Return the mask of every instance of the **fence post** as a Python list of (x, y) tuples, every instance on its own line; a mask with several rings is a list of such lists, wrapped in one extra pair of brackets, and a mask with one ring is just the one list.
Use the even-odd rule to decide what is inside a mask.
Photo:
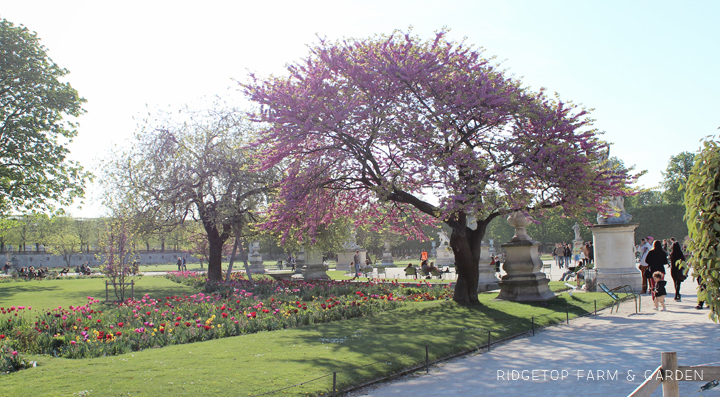
[(488, 330), (488, 352), (490, 351), (491, 347), (491, 332), (492, 331)]
[(131, 280), (131, 299), (134, 300), (134, 280)]
[(333, 389), (332, 396), (335, 397), (336, 397), (336, 371), (334, 371), (333, 374)]
[(531, 319), (531, 323), (532, 333), (533, 337), (535, 334), (535, 330), (534, 315)]
[(679, 397), (679, 383), (676, 375), (678, 367), (677, 356), (677, 352), (661, 352), (662, 382), (663, 397)]
[(570, 307), (566, 306), (566, 324), (569, 325), (569, 308)]
[(594, 314), (596, 317), (597, 313), (597, 302), (598, 301), (594, 300)]
[(106, 287), (106, 303), (109, 299), (108, 290), (108, 282), (107, 280), (105, 281)]
[(425, 347), (426, 359), (426, 374), (429, 374), (429, 355), (428, 346), (426, 343)]

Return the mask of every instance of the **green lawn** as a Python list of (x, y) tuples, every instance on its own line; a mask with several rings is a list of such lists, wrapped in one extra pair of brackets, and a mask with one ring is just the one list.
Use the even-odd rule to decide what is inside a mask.
[[(564, 320), (566, 307), (570, 308), (572, 316), (592, 309), (594, 299), (598, 299), (598, 308), (609, 305), (607, 295), (599, 293), (578, 293), (570, 297), (566, 293), (547, 303), (525, 304), (492, 300), (497, 294), (480, 294), (481, 306), (467, 308), (451, 302), (435, 302), (413, 303), (400, 309), (373, 316), (280, 331), (266, 332), (199, 343), (146, 350), (125, 355), (82, 360), (60, 359), (44, 356), (29, 356), (39, 362), (40, 367), (2, 376), (3, 395), (70, 396), (84, 390), (94, 390), (90, 395), (115, 396), (139, 395), (218, 396), (244, 396), (257, 394), (308, 380), (337, 371), (340, 389), (385, 375), (423, 360), (425, 344), (429, 345), (431, 360), (486, 343), (488, 328), (498, 330), (491, 335), (495, 339), (529, 330), (531, 316), (536, 316), (536, 324), (541, 325)], [(83, 301), (84, 297), (98, 291), (98, 279), (26, 283), (0, 283), (1, 303), (47, 305), (37, 296), (47, 295), (46, 299), (58, 301), (60, 295), (75, 294), (62, 299)], [(297, 388), (288, 389), (284, 395), (317, 395), (330, 392), (332, 375)], [(139, 281), (146, 283), (146, 291), (162, 295), (184, 292), (186, 288), (160, 278), (145, 278)], [(25, 291), (17, 291), (7, 300), (5, 292), (16, 286), (25, 286)], [(378, 363), (359, 369), (352, 368), (374, 362)]]
[[(49, 309), (61, 306), (66, 308), (72, 305), (76, 306), (85, 304), (89, 295), (104, 302), (105, 296), (105, 278), (81, 278), (79, 279), (69, 279), (21, 281), (6, 282), (0, 283), (0, 307), (19, 306), (29, 306), (39, 309)], [(146, 294), (156, 298), (174, 295), (191, 294), (198, 292), (191, 288), (171, 281), (162, 277), (141, 277), (136, 279), (135, 298), (141, 297)]]

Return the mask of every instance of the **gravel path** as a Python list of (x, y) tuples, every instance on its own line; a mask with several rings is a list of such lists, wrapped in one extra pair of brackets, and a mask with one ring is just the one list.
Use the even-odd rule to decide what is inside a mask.
[[(619, 314), (610, 314), (606, 308), (596, 316), (572, 320), (569, 326), (564, 325), (548, 328), (532, 337), (522, 337), (494, 347), (491, 351), (449, 361), (432, 368), (429, 375), (413, 375), (385, 384), (373, 386), (349, 395), (382, 397), (389, 396), (515, 396), (530, 395), (534, 397), (589, 396), (626, 396), (644, 381), (644, 372), (650, 373), (660, 365), (661, 352), (676, 351), (680, 365), (707, 365), (720, 366), (720, 326), (708, 319), (708, 309), (696, 310), (695, 284), (688, 280), (683, 286), (683, 302), (673, 302), (674, 291), (671, 281), (668, 290), (667, 311), (653, 311), (651, 297), (644, 295), (641, 313), (636, 315), (632, 301), (622, 303)], [(720, 396), (720, 388), (701, 393), (694, 393), (702, 383), (694, 382), (680, 382), (680, 396)], [(662, 396), (659, 388), (652, 396)]]

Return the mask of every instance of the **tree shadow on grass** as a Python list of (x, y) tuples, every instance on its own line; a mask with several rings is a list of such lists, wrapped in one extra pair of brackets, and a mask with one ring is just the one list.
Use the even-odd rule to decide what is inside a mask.
[[(311, 364), (317, 375), (334, 371), (343, 372), (338, 381), (347, 385), (361, 383), (425, 362), (426, 344), (430, 361), (486, 345), (489, 329), (493, 340), (530, 331), (532, 314), (547, 314), (550, 322), (556, 323), (566, 318), (566, 307), (573, 307), (574, 314), (584, 314), (589, 312), (581, 306), (589, 304), (581, 299), (567, 297), (546, 302), (527, 303), (487, 301), (488, 297), (481, 305), (463, 306), (450, 302), (409, 306), (371, 316), (330, 323), (304, 327), (302, 332), (292, 336), (292, 343), (313, 345), (322, 344), (328, 354), (294, 359), (298, 363)], [(355, 358), (360, 351), (363, 359), (356, 362), (347, 361), (351, 352)]]
[(2, 285), (0, 299), (0, 306), (7, 305), (5, 302), (12, 302), (18, 294), (36, 293), (53, 292), (61, 289), (56, 285), (41, 285), (30, 281), (28, 282), (21, 282), (7, 283)]

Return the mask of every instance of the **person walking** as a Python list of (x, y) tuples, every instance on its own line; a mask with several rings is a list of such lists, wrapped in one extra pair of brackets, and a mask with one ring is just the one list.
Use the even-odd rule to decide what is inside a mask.
[(687, 277), (683, 271), (678, 265), (678, 262), (685, 262), (685, 258), (680, 245), (674, 237), (670, 239), (672, 244), (671, 247), (670, 258), (671, 272), (671, 276), (673, 280), (675, 289), (675, 301), (680, 302), (681, 300), (681, 296), (680, 292), (681, 284)]
[(564, 252), (564, 248), (561, 243), (557, 243), (553, 252), (554, 256), (555, 256), (556, 264), (559, 268), (563, 268), (564, 259), (563, 261)]
[(178, 271), (179, 273), (182, 269), (182, 258), (180, 257), (178, 257), (177, 263)]
[(665, 266), (667, 265), (668, 259), (665, 251), (663, 250), (661, 241), (655, 240), (653, 243), (653, 247), (648, 253), (646, 257), (646, 262), (648, 265), (648, 279), (652, 293), (653, 299), (655, 298), (655, 290), (656, 282), (653, 275), (657, 272), (661, 272), (661, 279), (664, 279), (665, 271)]
[(648, 242), (646, 238), (642, 238), (641, 243), (639, 248), (640, 254), (639, 270), (641, 271), (642, 279), (642, 294), (647, 293), (648, 279), (648, 266), (646, 262), (646, 257), (649, 251), (652, 247)]
[(356, 250), (356, 252), (353, 258), (353, 262), (355, 271), (356, 277), (360, 274), (361, 264), (361, 259), (360, 255), (359, 250)]
[(663, 279), (664, 273), (658, 271), (652, 274), (652, 278), (654, 286), (653, 289), (653, 294), (654, 310), (658, 310), (659, 303), (662, 307), (662, 311), (666, 311), (665, 302), (664, 303), (666, 292), (665, 286), (667, 282)]
[(570, 244), (565, 244), (564, 247), (564, 255), (565, 267), (566, 269), (570, 267), (571, 260), (572, 254), (572, 248)]

